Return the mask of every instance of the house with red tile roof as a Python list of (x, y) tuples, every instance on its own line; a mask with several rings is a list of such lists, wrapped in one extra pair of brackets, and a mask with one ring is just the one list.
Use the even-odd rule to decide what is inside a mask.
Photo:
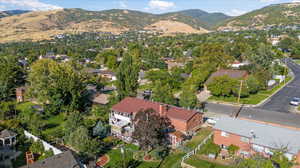
[(174, 106), (137, 98), (127, 97), (117, 104), (113, 106), (111, 110), (109, 122), (111, 126), (111, 134), (123, 140), (129, 142), (133, 142), (131, 137), (134, 130), (134, 126), (133, 121), (135, 116), (139, 111), (148, 109), (152, 109), (156, 111), (159, 115), (164, 116), (169, 118), (176, 131), (170, 135), (170, 139), (173, 145), (177, 146), (183, 141), (183, 136), (193, 135), (197, 129), (198, 130), (203, 122), (203, 114), (195, 110), (189, 110), (182, 108)]

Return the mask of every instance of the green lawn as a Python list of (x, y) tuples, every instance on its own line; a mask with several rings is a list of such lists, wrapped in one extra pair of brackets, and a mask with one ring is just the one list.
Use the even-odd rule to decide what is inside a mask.
[(212, 131), (212, 129), (210, 128), (202, 128), (191, 140), (187, 142), (185, 146), (191, 150), (197, 147), (197, 145), (199, 145)]
[(182, 157), (186, 154), (182, 152), (175, 152), (177, 153), (172, 153), (168, 156), (165, 159), (162, 163), (160, 167), (161, 168), (180, 168), (180, 165)]
[(300, 64), (300, 59), (295, 59), (297, 60), (293, 60), (295, 63)]
[(190, 157), (192, 158), (186, 160), (185, 163), (189, 164), (190, 165), (194, 166), (198, 168), (232, 168), (234, 167), (222, 165), (210, 162), (203, 160), (200, 159), (195, 156)]
[[(43, 119), (44, 125), (45, 123), (45, 128), (42, 132), (43, 138), (45, 138), (46, 141), (50, 141), (53, 140), (54, 137), (60, 137), (62, 126), (64, 122), (64, 116), (61, 112), (61, 114), (53, 116), (48, 117)], [(24, 102), (26, 103), (21, 103), (16, 106), (17, 110), (20, 111), (20, 115), (24, 116), (28, 116), (31, 111), (33, 105), (37, 105), (31, 102)]]
[[(108, 164), (104, 166), (106, 167), (104, 168), (115, 168), (117, 164), (122, 162), (122, 156), (121, 151), (118, 147), (118, 149), (114, 149), (110, 150), (107, 154), (109, 156), (110, 160)], [(139, 161), (138, 167), (136, 168), (156, 168), (159, 164), (161, 162), (151, 162)], [(137, 146), (130, 144), (126, 144), (125, 147), (125, 152), (129, 153), (132, 152), (134, 154), (141, 151), (139, 151)]]
[[(186, 151), (183, 151), (179, 149), (178, 150), (171, 152), (161, 163), (157, 161), (158, 162), (147, 162), (143, 161), (139, 164), (138, 168), (156, 168), (159, 164), (161, 168), (180, 168), (180, 163), (183, 156), (185, 155)], [(190, 141), (185, 144), (184, 148), (190, 151), (196, 147), (199, 144), (210, 134), (212, 130), (209, 128), (202, 128), (198, 133), (198, 134), (193, 137)], [(107, 154), (110, 158), (110, 162), (104, 167), (109, 168), (113, 168), (116, 164), (121, 162), (122, 161), (122, 157), (120, 149), (111, 149)], [(137, 146), (128, 144), (126, 146), (125, 144), (126, 150), (127, 151), (131, 151), (137, 154), (138, 152), (142, 152), (143, 151), (139, 151)]]
[[(247, 104), (254, 105), (258, 104), (270, 96), (274, 93), (285, 84), (284, 83), (283, 81), (282, 83), (273, 88), (269, 90), (266, 90), (260, 91), (256, 94), (250, 95), (249, 97), (243, 98), (240, 99), (240, 103), (243, 104)], [(208, 99), (210, 100), (224, 102), (237, 103), (237, 97), (219, 97), (213, 96)], [(293, 78), (289, 77), (287, 78), (287, 82), (291, 80)]]

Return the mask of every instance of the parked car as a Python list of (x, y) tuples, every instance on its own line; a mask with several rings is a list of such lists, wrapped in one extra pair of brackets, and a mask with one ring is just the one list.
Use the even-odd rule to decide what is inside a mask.
[(296, 97), (294, 97), (290, 102), (290, 104), (295, 106), (299, 106), (300, 102), (300, 98)]

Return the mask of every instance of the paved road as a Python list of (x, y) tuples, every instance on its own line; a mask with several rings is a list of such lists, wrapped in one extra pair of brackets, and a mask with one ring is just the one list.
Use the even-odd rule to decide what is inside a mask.
[(299, 114), (291, 113), (283, 113), (272, 111), (257, 108), (243, 107), (243, 108), (235, 106), (219, 104), (208, 103), (206, 106), (207, 111), (218, 115), (231, 116), (235, 116), (238, 112), (238, 117), (261, 121), (278, 124), (293, 127), (300, 128), (300, 116)]
[(215, 113), (221, 115), (236, 116), (238, 113), (238, 117), (246, 118), (256, 120), (273, 123), (283, 125), (300, 128), (300, 115), (291, 112), (291, 107), (289, 104), (290, 99), (294, 97), (300, 97), (300, 66), (294, 63), (290, 60), (287, 61), (288, 65), (295, 75), (295, 79), (280, 91), (273, 96), (265, 103), (259, 107), (255, 108), (246, 107), (240, 108), (242, 107), (228, 105), (209, 103), (206, 104), (206, 109), (210, 112)]
[(292, 111), (293, 109), (294, 108), (290, 105), (289, 104), (290, 100), (294, 97), (300, 97), (300, 66), (289, 59), (287, 59), (287, 63), (288, 67), (292, 70), (295, 76), (295, 79), (285, 87), (273, 96), (265, 103), (261, 106), (259, 108), (261, 109), (279, 112), (284, 113), (288, 113)]

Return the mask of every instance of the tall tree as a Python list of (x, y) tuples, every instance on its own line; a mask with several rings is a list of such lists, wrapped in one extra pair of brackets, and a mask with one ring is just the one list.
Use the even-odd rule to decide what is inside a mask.
[(169, 84), (165, 83), (160, 82), (162, 81), (158, 81), (154, 83), (153, 94), (151, 97), (154, 101), (160, 102), (162, 103), (174, 105), (176, 104), (176, 100), (173, 95), (172, 90), (172, 89)]
[(150, 150), (154, 148), (159, 146), (163, 146), (167, 145), (166, 142), (168, 142), (166, 134), (168, 130), (172, 130), (173, 126), (171, 125), (171, 121), (166, 117), (160, 116), (155, 110), (151, 109), (145, 109), (147, 110), (142, 110), (137, 113), (134, 120), (135, 126), (134, 125), (135, 128), (132, 136), (134, 140), (136, 140), (139, 144), (142, 149), (146, 150)]
[(139, 65), (137, 64), (136, 63), (132, 56), (128, 54), (125, 54), (124, 58), (118, 68), (117, 75), (117, 79), (118, 79), (116, 84), (118, 93), (118, 96), (119, 100), (120, 100), (128, 96), (136, 96), (137, 93), (138, 83)]
[(61, 64), (51, 60), (45, 59), (36, 62), (32, 65), (28, 80), (30, 84), (29, 92), (32, 97), (36, 98), (40, 101), (44, 103), (50, 103), (53, 108), (52, 112), (56, 113), (64, 109), (68, 111), (81, 110), (85, 107), (86, 100), (85, 97), (86, 86), (85, 79), (81, 73), (75, 69), (69, 64)]
[(21, 83), (20, 78), (22, 71), (20, 67), (19, 65), (18, 67), (18, 62), (16, 58), (12, 56), (0, 56), (0, 97), (0, 101), (6, 101), (10, 99), (11, 99), (15, 92), (15, 88)]
[(180, 106), (187, 108), (195, 108), (197, 106), (198, 102), (198, 100), (196, 94), (196, 89), (188, 86), (187, 86), (182, 89), (182, 92), (180, 96), (180, 100), (179, 102)]

